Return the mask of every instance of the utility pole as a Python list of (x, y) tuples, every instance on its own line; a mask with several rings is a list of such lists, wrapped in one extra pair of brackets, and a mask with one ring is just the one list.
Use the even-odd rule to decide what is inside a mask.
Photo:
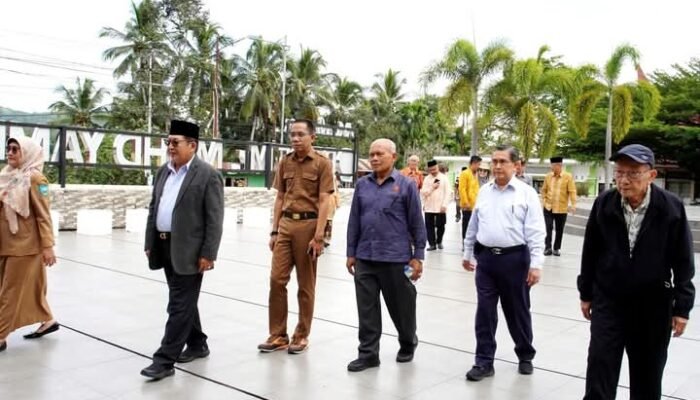
[(218, 139), (220, 135), (219, 128), (219, 95), (218, 91), (219, 79), (219, 61), (220, 57), (219, 46), (219, 42), (218, 38), (217, 38), (213, 81), (213, 131), (212, 136), (214, 139)]
[(153, 57), (152, 50), (149, 50), (148, 71), (148, 78), (149, 82), (148, 91), (148, 105), (147, 126), (147, 130), (150, 135), (152, 132), (152, 61)]
[(285, 129), (285, 106), (286, 84), (286, 74), (287, 76), (286, 67), (286, 57), (287, 41), (287, 37), (285, 34), (284, 39), (284, 43), (282, 49), (282, 87), (281, 104), (280, 127), (280, 138), (279, 143), (282, 144), (284, 143)]

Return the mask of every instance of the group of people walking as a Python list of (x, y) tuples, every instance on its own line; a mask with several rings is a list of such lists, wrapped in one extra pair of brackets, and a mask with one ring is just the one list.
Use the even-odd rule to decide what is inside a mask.
[[(694, 301), (692, 240), (683, 204), (677, 197), (655, 185), (654, 154), (642, 145), (628, 145), (614, 154), (616, 188), (604, 192), (595, 200), (586, 229), (578, 283), (582, 316), (592, 321), (585, 399), (614, 399), (623, 351), (629, 356), (631, 398), (658, 400), (670, 336), (683, 334)], [(457, 179), (463, 239), (462, 267), (474, 274), (478, 301), (475, 319), (476, 348), (474, 364), (465, 377), (475, 382), (495, 374), (497, 307), (500, 301), (515, 348), (519, 374), (533, 374), (535, 354), (530, 306), (530, 289), (541, 281), (545, 255), (559, 256), (566, 215), (576, 207), (576, 191), (572, 176), (561, 169), (562, 158), (555, 158), (538, 196), (523, 169), (523, 161), (513, 146), (497, 146), (490, 157), (492, 180), (480, 185), (476, 174), (482, 160), (474, 155)], [(380, 365), (381, 297), (398, 332), (397, 363), (412, 362), (418, 345), (415, 282), (422, 277), (425, 252), (442, 249), (447, 208), (451, 199), (451, 186), (435, 161), (429, 161), (427, 177), (418, 169), (419, 159), (412, 155), (405, 170), (394, 169), (398, 157), (395, 144), (390, 139), (377, 139), (368, 148), (372, 173), (357, 181), (350, 209), (347, 232), (346, 267), (354, 281), (359, 324), (357, 357), (347, 365), (348, 371), (357, 372)], [(168, 318), (159, 348), (141, 375), (158, 380), (174, 374), (174, 364), (207, 357), (210, 353), (197, 304), (204, 275), (214, 269), (223, 231), (224, 196), (222, 175), (196, 156), (200, 127), (189, 122), (172, 120), (167, 141), (169, 161), (156, 172), (146, 227), (144, 250), (150, 269), (163, 269), (168, 286)], [(314, 310), (317, 265), (329, 238), (328, 220), (338, 191), (330, 159), (314, 149), (315, 124), (308, 120), (297, 120), (290, 125), (291, 151), (278, 162), (273, 186), (276, 190), (269, 244), (272, 255), (269, 289), (268, 334), (257, 350), (266, 353), (281, 351), (299, 355), (309, 349)], [(20, 137), (6, 142), (8, 164), (0, 173), (0, 352), (7, 349), (7, 336), (18, 327), (40, 322), (38, 330), (24, 337), (36, 339), (59, 329), (46, 300), (46, 275), (44, 267), (55, 264), (47, 180), (41, 173), (43, 162), (41, 149), (32, 140)], [(288, 284), (295, 269), (298, 285), (299, 319), (293, 331), (288, 331)]]

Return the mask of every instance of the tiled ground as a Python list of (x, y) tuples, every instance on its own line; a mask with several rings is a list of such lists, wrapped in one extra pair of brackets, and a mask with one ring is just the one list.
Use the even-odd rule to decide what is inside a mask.
[[(421, 341), (413, 363), (398, 365), (393, 361), (398, 347), (393, 327), (386, 313), (382, 343), (381, 367), (354, 374), (346, 372), (346, 364), (356, 357), (357, 323), (353, 282), (344, 267), (344, 234), (347, 209), (342, 207), (337, 216), (334, 242), (320, 262), (315, 317), (309, 352), (296, 356), (258, 353), (255, 346), (267, 337), (267, 296), (270, 254), (267, 248), (268, 229), (239, 225), (227, 227), (216, 269), (205, 277), (200, 305), (204, 327), (210, 338), (211, 357), (180, 366), (174, 377), (158, 382), (148, 382), (138, 374), (159, 342), (163, 330), (167, 289), (162, 272), (149, 272), (142, 251), (142, 235), (116, 231), (111, 236), (91, 237), (62, 231), (57, 248), (60, 263), (50, 270), (50, 302), (63, 329), (38, 341), (24, 341), (20, 336), (33, 328), (27, 327), (9, 336), (9, 349), (0, 355), (0, 399), (225, 399), (534, 399), (581, 399), (588, 338), (588, 323), (580, 316), (575, 285), (582, 239), (566, 235), (562, 257), (547, 257), (543, 282), (532, 291), (536, 355), (534, 376), (519, 376), (506, 326), (501, 323), (495, 377), (478, 383), (467, 382), (463, 376), (473, 362), (475, 297), (473, 275), (460, 269), (459, 224), (449, 221), (445, 250), (429, 253), (424, 277), (418, 284), (418, 334)], [(685, 337), (672, 340), (663, 393), (677, 399), (700, 399), (700, 324), (695, 311)], [(624, 371), (617, 398), (628, 399)], [(290, 310), (296, 311), (294, 282), (290, 286)], [(291, 330), (297, 318), (292, 314), (289, 322)]]

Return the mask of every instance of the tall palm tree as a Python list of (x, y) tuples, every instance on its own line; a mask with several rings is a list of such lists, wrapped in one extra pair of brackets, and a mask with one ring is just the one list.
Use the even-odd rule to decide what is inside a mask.
[(517, 140), (524, 157), (529, 158), (535, 151), (541, 159), (551, 156), (556, 147), (561, 124), (566, 122), (565, 111), (570, 101), (581, 91), (579, 87), (589, 72), (590, 68), (573, 69), (565, 66), (557, 61), (559, 57), (544, 57), (549, 50), (549, 46), (541, 46), (536, 58), (517, 60), (505, 68), (503, 79), (487, 90), (485, 97), (490, 106), (488, 111), (497, 122), (492, 124), (500, 130), (510, 132)]
[[(446, 97), (451, 105), (465, 115), (471, 110), (473, 115), (472, 123), (471, 154), (476, 155), (478, 151), (478, 126), (479, 92), (485, 79), (493, 74), (510, 62), (514, 52), (499, 41), (491, 43), (479, 53), (474, 44), (466, 40), (458, 39), (448, 49), (442, 60), (436, 62), (431, 65), (422, 73), (421, 80), (424, 85), (431, 84), (439, 78), (447, 78), (450, 83), (447, 89)], [(463, 134), (466, 134), (466, 124), (465, 122)]]
[(261, 130), (269, 136), (273, 131), (278, 115), (277, 111), (281, 102), (280, 90), (281, 84), (281, 77), (279, 73), (281, 69), (283, 48), (281, 44), (263, 42), (262, 40), (254, 40), (248, 50), (245, 57), (234, 56), (237, 71), (243, 90), (243, 103), (241, 109), (241, 117), (247, 120), (252, 119), (251, 135), (250, 140), (254, 140), (255, 132)]
[(337, 124), (341, 122), (350, 122), (351, 112), (361, 105), (364, 99), (362, 86), (358, 83), (350, 80), (346, 77), (341, 78), (334, 74), (331, 78), (332, 84), (331, 99), (328, 105), (330, 112), (327, 119), (332, 124)]
[(406, 78), (399, 78), (400, 71), (396, 71), (389, 69), (385, 74), (377, 74), (378, 81), (372, 85), (371, 90), (374, 95), (373, 104), (376, 113), (381, 116), (396, 112), (398, 104), (406, 96), (402, 92), (403, 86), (406, 82)]
[(582, 138), (588, 134), (588, 126), (593, 108), (606, 96), (608, 101), (607, 114), (605, 160), (605, 184), (609, 187), (611, 183), (611, 165), (606, 161), (610, 158), (612, 151), (612, 142), (619, 143), (628, 133), (632, 119), (633, 101), (638, 100), (641, 107), (644, 120), (648, 121), (653, 118), (658, 109), (660, 95), (657, 89), (650, 83), (646, 81), (640, 81), (635, 84), (617, 84), (623, 66), (628, 60), (638, 69), (640, 56), (637, 49), (624, 43), (616, 48), (602, 70), (601, 77), (603, 82), (592, 82), (586, 85), (571, 109), (573, 126)]
[(184, 56), (174, 79), (175, 89), (184, 95), (189, 114), (197, 121), (201, 121), (206, 130), (211, 126), (215, 116), (213, 110), (219, 107), (218, 99), (221, 91), (221, 82), (220, 78), (222, 65), (220, 53), (233, 42), (231, 38), (221, 33), (221, 28), (216, 24), (205, 21), (199, 21), (192, 24), (187, 36), (180, 39), (180, 46), (186, 55)]
[(75, 126), (88, 127), (95, 127), (99, 126), (98, 120), (106, 117), (107, 107), (102, 104), (104, 97), (109, 93), (103, 88), (95, 89), (93, 80), (87, 78), (81, 82), (80, 78), (76, 78), (76, 88), (68, 88), (63, 85), (57, 88), (57, 92), (63, 93), (63, 100), (56, 101), (49, 106), (50, 110), (61, 115), (56, 122), (70, 124)]
[(329, 104), (331, 95), (329, 88), (329, 82), (331, 74), (324, 73), (323, 70), (326, 66), (326, 62), (320, 54), (315, 50), (302, 48), (300, 59), (289, 62), (288, 68), (290, 73), (289, 84), (287, 87), (289, 110), (295, 116), (315, 120), (319, 118), (319, 106)]
[(167, 36), (162, 28), (162, 16), (159, 9), (152, 0), (144, 0), (138, 6), (132, 1), (132, 18), (126, 23), (124, 31), (109, 27), (103, 27), (98, 36), (120, 40), (124, 44), (104, 50), (103, 55), (104, 60), (120, 60), (114, 71), (114, 77), (119, 78), (130, 73), (131, 83), (136, 85), (140, 94), (135, 100), (142, 99), (143, 109), (144, 114), (148, 113), (146, 104), (153, 103), (153, 91), (163, 92), (167, 75), (165, 66), (174, 58), (174, 51), (169, 45)]

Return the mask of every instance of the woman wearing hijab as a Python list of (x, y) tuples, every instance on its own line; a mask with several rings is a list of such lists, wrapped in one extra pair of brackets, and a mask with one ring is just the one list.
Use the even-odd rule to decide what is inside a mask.
[(31, 139), (25, 137), (9, 138), (6, 145), (7, 155), (7, 165), (0, 172), (0, 352), (7, 349), (7, 336), (17, 328), (36, 323), (42, 323), (36, 331), (24, 336), (25, 339), (36, 339), (59, 329), (59, 324), (53, 317), (46, 298), (47, 286), (46, 272), (44, 266), (52, 266), (56, 260), (53, 249), (54, 241), (49, 206), (48, 182), (42, 173), (44, 160), (41, 147)]

